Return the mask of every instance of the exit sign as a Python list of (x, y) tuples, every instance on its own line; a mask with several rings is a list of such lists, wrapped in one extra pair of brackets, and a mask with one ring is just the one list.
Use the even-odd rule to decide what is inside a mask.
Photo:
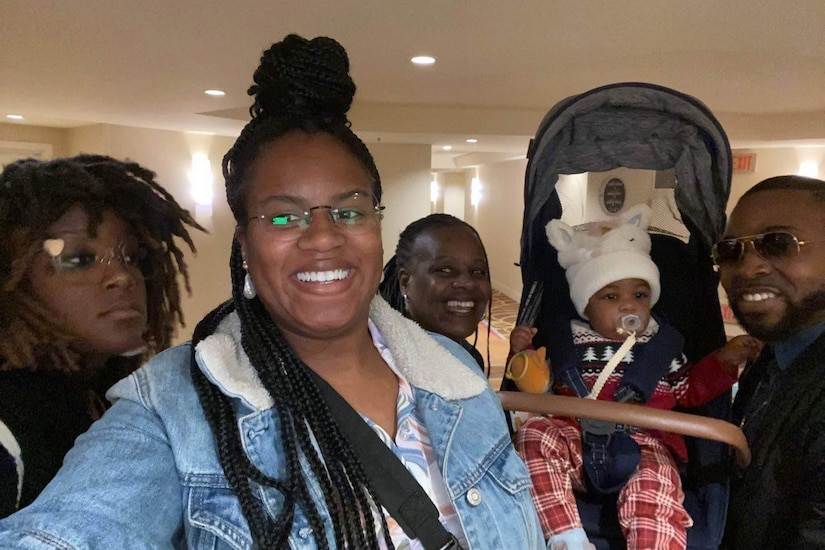
[(733, 172), (751, 172), (755, 171), (756, 157), (756, 153), (733, 153), (732, 158), (732, 166)]

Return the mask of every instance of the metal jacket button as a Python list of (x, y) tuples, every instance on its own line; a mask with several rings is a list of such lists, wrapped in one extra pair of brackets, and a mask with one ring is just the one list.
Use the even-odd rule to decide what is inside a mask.
[(469, 504), (474, 507), (480, 505), (482, 501), (482, 495), (480, 491), (476, 488), (471, 488), (468, 492), (466, 497)]

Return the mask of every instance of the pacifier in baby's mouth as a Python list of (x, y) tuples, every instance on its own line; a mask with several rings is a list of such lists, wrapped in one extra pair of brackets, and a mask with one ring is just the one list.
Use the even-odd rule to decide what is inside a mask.
[(617, 318), (616, 329), (619, 334), (631, 333), (635, 333), (642, 328), (642, 320), (637, 314), (627, 314), (629, 315), (624, 315)]

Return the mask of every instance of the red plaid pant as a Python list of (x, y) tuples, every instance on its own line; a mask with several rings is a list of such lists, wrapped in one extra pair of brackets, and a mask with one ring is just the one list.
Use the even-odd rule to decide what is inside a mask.
[[(693, 524), (683, 505), (684, 495), (676, 464), (668, 451), (661, 442), (643, 433), (630, 435), (639, 444), (641, 452), (640, 464), (618, 495), (619, 522), (630, 549), (686, 549), (686, 530)], [(517, 432), (516, 447), (528, 467), (533, 484), (532, 494), (546, 538), (571, 529), (582, 527), (573, 492), (584, 492), (581, 433), (579, 428), (564, 419), (543, 417), (535, 417), (528, 420)]]

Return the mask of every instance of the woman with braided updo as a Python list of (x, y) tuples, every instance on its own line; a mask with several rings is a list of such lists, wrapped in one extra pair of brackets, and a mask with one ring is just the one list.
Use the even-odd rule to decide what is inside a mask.
[(31, 502), (55, 474), (76, 437), (88, 429), (106, 408), (104, 393), (114, 382), (134, 371), (144, 359), (169, 346), (177, 325), (183, 323), (177, 277), (180, 273), (189, 290), (187, 270), (174, 238), (180, 238), (194, 251), (186, 226), (201, 228), (154, 179), (154, 174), (137, 164), (94, 154), (43, 162), (31, 159), (10, 163), (0, 175), (0, 391), (0, 518)]
[(355, 93), (345, 50), (333, 39), (289, 36), (266, 51), (254, 76), (252, 118), (223, 160), (227, 197), (237, 222), (231, 257), (232, 298), (198, 323), (192, 342), (162, 353), (110, 391), (114, 406), (76, 443), (60, 473), (32, 506), (0, 522), (0, 545), (4, 548), (145, 548), (182, 547), (210, 549), (321, 548), (325, 549), (424, 548), (419, 539), (409, 537), (383, 506), (354, 445), (345, 437), (320, 388), (330, 386), (386, 444), (438, 508), (440, 521), (464, 549), (544, 548), (525, 467), (513, 450), (503, 419), (488, 414), (499, 406), (487, 383), (458, 345), (446, 338), (430, 335), (392, 309), (377, 294), (382, 264), (380, 180), (371, 154), (350, 129), (346, 114)]

